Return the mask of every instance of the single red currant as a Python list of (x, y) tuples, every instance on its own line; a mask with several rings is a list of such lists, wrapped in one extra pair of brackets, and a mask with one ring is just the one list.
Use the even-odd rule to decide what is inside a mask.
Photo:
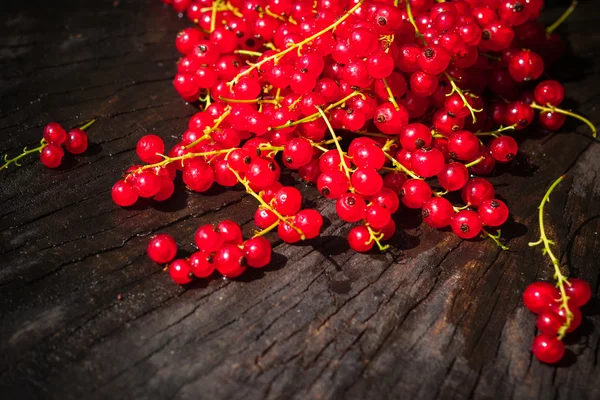
[(463, 239), (471, 239), (477, 237), (480, 233), (482, 229), (482, 225), (476, 212), (469, 210), (461, 210), (453, 216), (451, 223), (451, 227), (454, 233), (458, 236)]
[(174, 282), (180, 285), (184, 285), (190, 283), (192, 280), (194, 275), (193, 274), (192, 268), (188, 261), (183, 259), (179, 259), (172, 262), (169, 266), (169, 273), (171, 277)]

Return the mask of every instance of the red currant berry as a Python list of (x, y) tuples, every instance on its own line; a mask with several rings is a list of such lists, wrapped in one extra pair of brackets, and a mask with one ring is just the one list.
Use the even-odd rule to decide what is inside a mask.
[(292, 244), (297, 242), (301, 240), (301, 236), (299, 232), (295, 228), (294, 230), (295, 224), (293, 227), (290, 223), (294, 222), (287, 223), (281, 220), (278, 227), (278, 234), (283, 241), (287, 243)]
[(67, 135), (65, 129), (59, 124), (55, 122), (51, 122), (44, 127), (43, 138), (49, 143), (60, 145), (67, 139)]
[(378, 204), (389, 211), (392, 215), (399, 209), (400, 201), (397, 194), (391, 189), (384, 187), (380, 192), (369, 198), (369, 200), (374, 203)]
[(437, 75), (445, 71), (449, 65), (451, 60), (450, 55), (446, 50), (439, 46), (434, 45), (425, 48), (421, 53), (417, 61), (420, 69), (426, 73), (432, 75)]
[(88, 136), (82, 129), (77, 128), (69, 131), (65, 143), (65, 149), (72, 154), (82, 154), (87, 150), (88, 146)]
[(380, 205), (376, 203), (371, 203), (373, 204), (368, 205), (366, 211), (366, 222), (376, 230), (383, 229), (388, 224), (391, 219), (391, 215), (390, 211)]
[(480, 143), (477, 137), (473, 133), (466, 131), (460, 131), (451, 135), (448, 140), (448, 149), (452, 158), (463, 160), (471, 160), (476, 156), (480, 148)]
[(224, 220), (217, 224), (216, 230), (222, 239), (224, 243), (239, 244), (243, 242), (242, 232), (240, 226), (236, 222), (229, 220)]
[(454, 210), (452, 205), (449, 201), (442, 197), (432, 197), (424, 202), (422, 206), (422, 216), (425, 223), (433, 228), (439, 229), (448, 226), (452, 222), (452, 218), (454, 215)]
[(210, 276), (214, 273), (215, 268), (214, 261), (214, 257), (210, 253), (203, 251), (199, 251), (194, 253), (190, 256), (188, 261), (191, 267), (194, 276), (198, 278), (206, 278)]
[(509, 214), (509, 210), (505, 203), (497, 199), (490, 199), (482, 202), (477, 211), (479, 218), (483, 224), (488, 226), (497, 227), (505, 223), (508, 218)]
[(64, 151), (60, 145), (50, 143), (43, 148), (40, 154), (40, 161), (48, 168), (57, 168), (61, 163), (64, 156)]
[(162, 159), (161, 154), (164, 154), (165, 148), (163, 141), (159, 136), (155, 135), (146, 135), (141, 138), (138, 142), (136, 148), (136, 152), (139, 158), (143, 161), (151, 164), (160, 162)]
[(323, 223), (323, 219), (321, 215), (318, 211), (311, 209), (304, 209), (297, 214), (295, 218), (295, 223), (296, 227), (300, 229), (308, 240), (319, 236)]
[(366, 210), (366, 202), (362, 196), (354, 193), (346, 193), (337, 199), (336, 204), (336, 211), (339, 217), (343, 220), (350, 223), (359, 221), (364, 218)]
[(262, 208), (258, 208), (254, 216), (254, 221), (257, 226), (262, 229), (266, 229), (278, 222), (278, 217), (274, 213), (269, 210)]
[(432, 140), (432, 135), (430, 129), (426, 126), (422, 124), (418, 123), (414, 123), (403, 126), (400, 130), (400, 142), (403, 148), (409, 152), (413, 152), (423, 147), (431, 146)]
[(566, 292), (569, 297), (569, 304), (572, 304), (577, 307), (580, 307), (586, 304), (590, 299), (592, 295), (592, 291), (590, 285), (585, 281), (581, 279), (576, 278), (572, 278), (568, 281), (570, 285), (565, 285)]
[(528, 126), (532, 123), (534, 116), (534, 111), (532, 107), (524, 102), (518, 101), (508, 103), (505, 108), (504, 119), (504, 124), (507, 126), (514, 126), (518, 130), (522, 129)]
[(115, 183), (112, 189), (111, 194), (113, 201), (118, 205), (122, 207), (127, 207), (133, 205), (138, 199), (138, 195), (133, 185), (124, 181), (125, 180), (120, 180)]
[(249, 182), (256, 188), (264, 188), (269, 186), (277, 180), (279, 173), (279, 167), (274, 160), (265, 158), (257, 158), (251, 162), (247, 171), (246, 176)]
[(468, 181), (461, 191), (461, 195), (464, 202), (471, 205), (475, 207), (479, 207), (485, 200), (493, 199), (495, 195), (495, 191), (491, 183), (485, 179), (481, 178), (473, 178)]
[(549, 310), (552, 304), (555, 303), (555, 300), (560, 298), (560, 294), (556, 287), (546, 282), (534, 282), (527, 287), (523, 294), (523, 300), (527, 309), (534, 313), (539, 314)]
[(217, 250), (215, 255), (214, 262), (217, 271), (227, 278), (234, 278), (240, 276), (245, 271), (247, 263), (246, 262), (243, 251), (236, 245), (232, 244), (225, 244)]
[(200, 227), (195, 233), (194, 241), (196, 245), (200, 250), (208, 252), (215, 252), (223, 245), (224, 239), (214, 228), (213, 225), (208, 224)]
[(564, 99), (565, 92), (563, 87), (558, 81), (554, 80), (548, 80), (539, 83), (536, 87), (534, 93), (534, 97), (536, 102), (542, 105), (549, 105), (557, 107), (561, 104)]
[(352, 186), (360, 193), (367, 196), (373, 195), (379, 192), (383, 186), (383, 180), (380, 174), (373, 168), (359, 168), (352, 174), (351, 178)]
[(152, 238), (147, 247), (147, 252), (150, 259), (156, 263), (161, 264), (165, 264), (171, 261), (175, 258), (177, 251), (177, 244), (172, 236), (165, 234), (160, 234)]
[(494, 139), (490, 144), (490, 151), (494, 159), (499, 162), (504, 163), (509, 162), (514, 159), (518, 151), (518, 144), (512, 137), (508, 136), (501, 136)]
[(247, 262), (248, 266), (255, 268), (260, 268), (264, 267), (270, 263), (271, 259), (272, 250), (271, 245), (269, 241), (263, 237), (256, 237), (250, 239), (244, 243), (244, 256)]
[(169, 273), (171, 277), (174, 282), (180, 285), (184, 285), (189, 283), (192, 281), (193, 275), (192, 269), (188, 261), (183, 259), (179, 259), (172, 262), (169, 266)]
[(400, 194), (402, 203), (410, 208), (416, 209), (420, 209), (424, 202), (432, 196), (432, 191), (430, 186), (425, 182), (421, 180), (415, 179), (409, 179), (403, 184)]
[(558, 338), (554, 337), (550, 337), (543, 335), (538, 335), (534, 340), (532, 347), (532, 351), (536, 358), (541, 361), (548, 364), (552, 364), (556, 363), (561, 360), (564, 354), (564, 344)]
[(276, 211), (285, 216), (297, 214), (301, 207), (302, 203), (302, 196), (299, 190), (293, 187), (287, 186), (280, 189), (275, 195), (273, 201), (273, 205)]
[(562, 320), (559, 316), (552, 312), (544, 312), (538, 316), (536, 323), (537, 328), (539, 329), (542, 334), (549, 337), (556, 336), (558, 331), (563, 324)]
[(471, 239), (477, 237), (480, 233), (482, 229), (482, 225), (476, 212), (469, 210), (461, 210), (453, 216), (451, 223), (451, 227), (454, 233), (458, 236), (463, 239)]
[(422, 177), (428, 178), (436, 175), (443, 170), (445, 161), (443, 153), (437, 149), (430, 147), (424, 147), (414, 152), (411, 159), (413, 172)]
[(391, 102), (385, 102), (376, 109), (374, 117), (375, 124), (382, 133), (389, 134), (398, 134), (404, 125), (408, 124), (409, 118), (408, 112), (403, 106), (399, 105), (397, 110)]
[(374, 242), (371, 238), (369, 230), (366, 226), (362, 225), (361, 226), (357, 226), (351, 229), (348, 235), (347, 239), (350, 246), (354, 251), (361, 252), (366, 252), (370, 250), (373, 246)]
[(509, 72), (514, 80), (518, 82), (526, 82), (538, 79), (544, 71), (544, 63), (541, 57), (535, 52), (528, 50), (522, 50), (511, 58), (508, 65), (509, 69)]
[(192, 159), (188, 163), (184, 168), (182, 178), (187, 187), (196, 192), (205, 192), (211, 187), (214, 182), (214, 171), (204, 160)]
[(320, 175), (317, 182), (317, 187), (320, 193), (324, 196), (330, 199), (336, 199), (348, 191), (349, 187), (349, 183), (347, 178), (345, 174), (339, 171), (327, 171)]

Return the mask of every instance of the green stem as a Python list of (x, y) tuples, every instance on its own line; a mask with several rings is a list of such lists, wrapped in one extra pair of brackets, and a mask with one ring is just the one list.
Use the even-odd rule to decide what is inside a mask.
[(553, 24), (546, 28), (546, 33), (548, 37), (552, 34), (554, 30), (564, 22), (571, 14), (574, 11), (578, 4), (578, 0), (573, 0), (570, 6)]
[(84, 131), (93, 125), (96, 121), (94, 118), (87, 123), (80, 127), (80, 129)]
[(534, 109), (547, 112), (554, 112), (558, 113), (575, 118), (583, 122), (589, 126), (592, 131), (594, 139), (597, 135), (597, 131), (595, 126), (586, 118), (580, 115), (567, 110), (561, 109), (550, 105), (542, 106), (534, 102), (530, 105)]
[(24, 148), (22, 153), (18, 156), (12, 159), (8, 159), (8, 155), (4, 155), (4, 162), (6, 163), (0, 166), (0, 170), (8, 168), (9, 164), (14, 164), (19, 167), (21, 166), (19, 160), (29, 154), (37, 152), (41, 153), (41, 151), (49, 144), (43, 139), (42, 139), (39, 146), (33, 149), (27, 150), (27, 147)]

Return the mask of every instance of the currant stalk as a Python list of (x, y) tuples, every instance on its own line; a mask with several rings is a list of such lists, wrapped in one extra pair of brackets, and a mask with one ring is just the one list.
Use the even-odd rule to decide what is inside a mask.
[(503, 251), (507, 251), (511, 249), (510, 248), (501, 243), (499, 239), (501, 238), (501, 230), (497, 230), (497, 231), (496, 235), (493, 235), (483, 228), (482, 229), (482, 237), (487, 238), (485, 237), (492, 239), (497, 246)]
[(8, 168), (10, 164), (14, 164), (15, 166), (20, 167), (21, 165), (19, 162), (19, 160), (29, 154), (35, 153), (36, 152), (40, 153), (48, 144), (44, 139), (42, 139), (39, 146), (35, 148), (28, 150), (27, 147), (24, 148), (22, 153), (15, 158), (9, 159), (7, 154), (5, 154), (4, 159), (4, 165), (0, 166), (0, 170)]
[(551, 25), (546, 28), (546, 33), (548, 37), (550, 37), (556, 28), (562, 24), (571, 14), (574, 11), (578, 4), (578, 0), (573, 0), (571, 4), (567, 10)]
[(498, 137), (503, 136), (502, 133), (503, 132), (511, 130), (515, 130), (515, 129), (517, 125), (515, 124), (516, 125), (512, 125), (504, 127), (501, 126), (500, 128), (494, 131), (486, 132), (479, 132), (475, 133), (475, 136), (492, 136), (497, 138)]
[(356, 5), (349, 10), (341, 17), (336, 21), (322, 30), (298, 43), (296, 43), (281, 51), (271, 56), (267, 57), (259, 62), (254, 64), (248, 64), (251, 67), (240, 73), (226, 84), (230, 87), (234, 85), (244, 76), (249, 74), (254, 70), (259, 68), (264, 64), (271, 61), (276, 62), (287, 54), (297, 49), (298, 53), (304, 45), (312, 41), (325, 33), (335, 29), (340, 24), (345, 20), (359, 8), (363, 5), (364, 0), (360, 0)]
[(557, 282), (556, 285), (560, 292), (561, 297), (557, 301), (561, 303), (560, 308), (564, 309), (566, 314), (566, 320), (565, 322), (558, 331), (558, 338), (561, 340), (565, 335), (570, 326), (573, 319), (573, 314), (570, 309), (568, 303), (569, 297), (566, 292), (565, 285), (571, 286), (568, 279), (562, 274), (559, 261), (553, 253), (551, 247), (556, 242), (550, 241), (546, 235), (544, 224), (544, 205), (550, 201), (549, 198), (554, 189), (567, 177), (563, 175), (556, 180), (550, 187), (544, 196), (538, 208), (539, 210), (539, 218), (540, 238), (538, 241), (528, 243), (531, 248), (539, 245), (543, 245), (543, 254), (547, 254), (550, 259), (554, 268), (554, 277)]
[(597, 130), (595, 126), (586, 118), (580, 115), (567, 110), (562, 109), (552, 106), (553, 105), (542, 106), (534, 102), (531, 104), (531, 108), (546, 112), (554, 112), (558, 113), (575, 118), (583, 122), (589, 126), (592, 131), (593, 137), (596, 138), (597, 134)]
[(199, 138), (195, 141), (184, 148), (188, 149), (195, 146), (204, 140), (210, 138), (211, 133), (216, 130), (231, 113), (231, 108), (232, 107), (228, 106), (220, 117), (216, 119), (214, 125), (211, 127), (207, 127), (204, 132), (203, 136)]

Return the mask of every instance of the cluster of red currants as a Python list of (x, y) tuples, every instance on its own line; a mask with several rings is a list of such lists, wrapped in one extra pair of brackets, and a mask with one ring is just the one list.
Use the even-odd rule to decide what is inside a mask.
[[(532, 312), (539, 315), (536, 324), (540, 334), (534, 340), (532, 348), (534, 355), (540, 360), (547, 363), (556, 363), (563, 357), (565, 350), (564, 345), (561, 340), (565, 333), (573, 332), (581, 324), (582, 318), (580, 307), (584, 305), (590, 300), (592, 293), (590, 286), (586, 281), (572, 277), (564, 285), (564, 294), (551, 284), (546, 282), (535, 282), (529, 285), (523, 294), (524, 305)], [(563, 298), (568, 299), (563, 302)]]
[[(239, 276), (247, 265), (262, 266), (269, 258), (253, 259), (247, 243), (264, 242), (263, 235), (275, 229), (284, 241), (292, 243), (318, 236), (324, 220), (316, 210), (303, 209), (299, 190), (279, 183), (282, 167), (295, 171), (302, 180), (315, 184), (323, 196), (336, 202), (336, 212), (343, 221), (357, 224), (347, 234), (351, 248), (363, 253), (377, 245), (381, 251), (397, 229), (392, 217), (402, 206), (420, 210), (425, 223), (434, 228), (449, 228), (464, 240), (486, 235), (505, 248), (485, 227), (499, 228), (510, 216), (506, 204), (496, 198), (493, 185), (483, 177), (492, 173), (497, 163), (512, 162), (518, 151), (517, 141), (510, 135), (531, 126), (538, 112), (538, 126), (547, 131), (559, 130), (568, 115), (586, 123), (596, 135), (595, 126), (580, 115), (558, 108), (564, 97), (564, 87), (554, 79), (536, 83), (546, 68), (561, 55), (566, 46), (553, 31), (570, 14), (572, 7), (549, 29), (537, 21), (544, 0), (461, 0), (443, 3), (426, 0), (163, 0), (198, 25), (182, 30), (175, 41), (181, 55), (173, 85), (183, 99), (200, 105), (201, 111), (194, 115), (180, 141), (168, 150), (157, 135), (146, 135), (137, 144), (137, 155), (146, 165), (133, 165), (111, 191), (116, 204), (129, 207), (141, 197), (162, 201), (172, 197), (178, 170), (190, 191), (205, 192), (215, 183), (225, 187), (240, 185), (260, 203), (253, 221), (262, 230), (245, 243), (231, 224), (201, 227), (195, 241), (200, 251), (188, 259), (171, 262), (171, 275), (178, 284), (188, 283), (191, 276), (204, 277), (215, 268), (228, 278)], [(167, 264), (175, 258), (176, 246), (169, 241), (170, 257), (159, 257), (162, 240), (154, 238), (148, 250), (152, 260)], [(445, 195), (460, 191), (464, 205), (453, 205)]]
[(188, 284), (195, 278), (206, 278), (212, 275), (215, 270), (227, 278), (234, 278), (239, 276), (245, 271), (247, 267), (260, 268), (264, 267), (270, 263), (272, 250), (270, 242), (262, 236), (256, 235), (244, 242), (241, 229), (237, 223), (226, 220), (219, 223), (216, 228), (212, 225), (201, 226), (195, 233), (195, 244), (199, 250), (187, 258), (174, 260), (178, 250), (176, 242), (170, 235), (160, 234), (154, 237), (147, 246), (147, 253), (154, 262), (161, 264), (169, 263), (169, 273), (173, 281), (181, 285)]
[(72, 129), (67, 132), (61, 125), (55, 122), (51, 122), (44, 127), (43, 137), (38, 147), (31, 149), (24, 148), (23, 152), (17, 157), (10, 159), (5, 155), (4, 160), (4, 164), (0, 166), (0, 170), (6, 168), (11, 164), (20, 165), (19, 160), (25, 156), (32, 153), (39, 152), (42, 164), (48, 168), (56, 168), (60, 166), (65, 153), (63, 147), (70, 153), (76, 155), (84, 153), (88, 147), (88, 137), (85, 130), (96, 121), (93, 120), (81, 127)]

